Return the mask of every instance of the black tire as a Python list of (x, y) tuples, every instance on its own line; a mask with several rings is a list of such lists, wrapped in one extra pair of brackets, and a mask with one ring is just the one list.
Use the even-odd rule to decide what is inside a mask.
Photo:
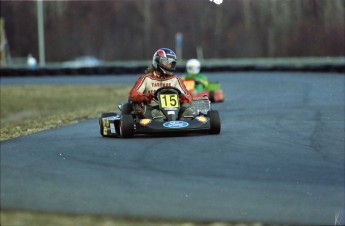
[(115, 129), (117, 136), (120, 136), (120, 121), (116, 121), (114, 122), (115, 126)]
[(110, 135), (105, 135), (104, 133), (104, 129), (103, 120), (101, 119), (108, 117), (114, 116), (118, 115), (115, 113), (110, 112), (106, 113), (102, 113), (100, 118), (99, 119), (99, 125), (100, 133), (103, 137), (112, 136)]
[(119, 132), (121, 136), (121, 137), (125, 138), (129, 138), (133, 137), (134, 133), (134, 121), (132, 116), (127, 114), (123, 114), (125, 115), (122, 115), (119, 125)]
[(103, 136), (105, 136), (103, 132), (104, 131), (104, 127), (102, 119), (103, 118), (99, 118), (99, 127), (101, 136), (105, 137)]
[(221, 130), (221, 126), (220, 117), (218, 111), (212, 110), (208, 112), (208, 116), (210, 117), (210, 128), (211, 126), (209, 133), (212, 134), (219, 134)]
[(126, 103), (122, 105), (121, 111), (122, 115), (126, 114), (130, 115), (128, 114), (131, 114), (132, 110), (132, 104), (130, 103)]
[(215, 92), (214, 91), (210, 91), (209, 94), (209, 99), (212, 103), (215, 102)]

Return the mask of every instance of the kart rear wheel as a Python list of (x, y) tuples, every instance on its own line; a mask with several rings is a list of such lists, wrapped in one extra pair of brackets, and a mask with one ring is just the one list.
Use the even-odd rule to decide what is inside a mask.
[(133, 137), (134, 133), (134, 121), (132, 116), (127, 114), (123, 114), (125, 115), (122, 115), (119, 125), (119, 132), (122, 138), (128, 138)]
[(105, 136), (104, 131), (104, 127), (102, 118), (99, 118), (99, 128), (101, 136), (105, 137), (103, 136)]
[(219, 134), (221, 130), (221, 126), (220, 117), (218, 111), (214, 110), (212, 110), (208, 112), (208, 116), (210, 117), (210, 125), (211, 127), (209, 133), (212, 134)]
[(111, 136), (104, 133), (104, 129), (103, 118), (111, 117), (113, 116), (117, 116), (117, 114), (112, 112), (107, 112), (109, 113), (102, 113), (100, 118), (99, 119), (99, 124), (100, 134), (104, 137), (109, 136)]
[(209, 94), (209, 99), (212, 103), (215, 102), (215, 92), (214, 91), (210, 91)]

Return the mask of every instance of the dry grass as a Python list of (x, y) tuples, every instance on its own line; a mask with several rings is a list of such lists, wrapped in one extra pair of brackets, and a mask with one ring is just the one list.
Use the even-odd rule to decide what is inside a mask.
[(109, 216), (102, 216), (80, 215), (48, 213), (38, 212), (14, 211), (5, 211), (1, 213), (1, 225), (6, 226), (265, 226), (261, 223), (235, 223), (213, 222), (209, 223), (205, 222), (182, 222), (174, 221), (156, 220), (136, 219), (132, 219), (116, 218)]
[(66, 124), (71, 124), (86, 119), (98, 117), (101, 112), (114, 111), (118, 111), (117, 104), (123, 102), (128, 98), (129, 86), (111, 85), (32, 85), (28, 86), (1, 86), (1, 117), (0, 140), (4, 140), (25, 135)]

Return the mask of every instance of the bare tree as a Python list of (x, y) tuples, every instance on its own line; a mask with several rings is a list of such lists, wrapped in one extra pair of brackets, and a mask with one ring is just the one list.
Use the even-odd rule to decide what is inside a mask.
[[(175, 48), (175, 34), (180, 31), (183, 35), (183, 54), (184, 58), (196, 57), (196, 48), (203, 49), (204, 58), (265, 57), (308, 56), (345, 56), (344, 0), (288, 0), (284, 1), (276, 0), (240, 0), (224, 1), (220, 6), (205, 0), (176, 0), (172, 1), (156, 0), (124, 0), (110, 1), (46, 1), (44, 5), (46, 52), (47, 62), (68, 60), (77, 56), (88, 54), (110, 61), (117, 60), (147, 60), (157, 48), (164, 47)], [(26, 56), (30, 53), (37, 57), (38, 53), (37, 36), (36, 10), (34, 1), (1, 1), (1, 15), (4, 19), (8, 42), (11, 47), (12, 56)]]

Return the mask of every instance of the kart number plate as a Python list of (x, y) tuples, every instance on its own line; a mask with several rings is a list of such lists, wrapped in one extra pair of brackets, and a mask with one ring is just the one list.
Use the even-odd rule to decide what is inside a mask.
[(158, 97), (160, 98), (161, 107), (164, 108), (178, 108), (179, 106), (179, 99), (177, 94), (162, 94)]

